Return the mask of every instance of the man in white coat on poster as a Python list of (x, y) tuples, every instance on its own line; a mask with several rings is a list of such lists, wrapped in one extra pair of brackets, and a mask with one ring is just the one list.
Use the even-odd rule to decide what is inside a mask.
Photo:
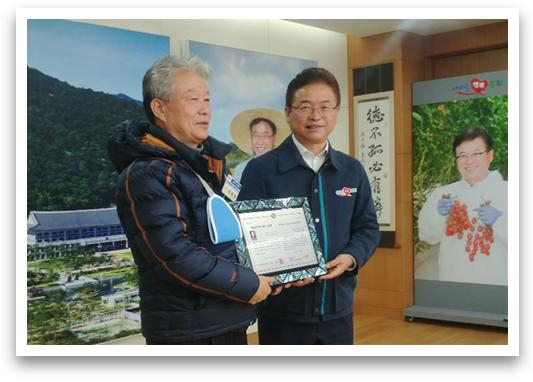
[(439, 187), (433, 191), (420, 211), (418, 223), (420, 239), (432, 245), (440, 242), (438, 262), (439, 268), (439, 280), (482, 284), (507, 285), (507, 183), (498, 171), (488, 171), (494, 156), (493, 141), (486, 131), (480, 128), (471, 128), (456, 137), (453, 145), (456, 158), (456, 166), (463, 179), (454, 183)]

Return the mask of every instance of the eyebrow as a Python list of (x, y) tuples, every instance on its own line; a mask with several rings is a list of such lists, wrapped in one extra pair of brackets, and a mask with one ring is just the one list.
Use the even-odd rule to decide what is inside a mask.
[(477, 151), (487, 150), (485, 149), (487, 148), (483, 149), (485, 148), (477, 148), (473, 150), (468, 152), (464, 151), (458, 152), (457, 155), (464, 154), (475, 153)]
[[(184, 94), (190, 94), (192, 93), (197, 94), (201, 93), (201, 91), (194, 89), (188, 89), (184, 91)], [(211, 92), (207, 91), (207, 95), (210, 95), (210, 93)]]
[[(335, 103), (334, 101), (330, 100), (323, 100), (325, 101), (320, 101), (317, 103), (322, 104), (331, 103)], [(300, 102), (300, 105), (305, 104), (312, 104), (312, 102), (307, 100), (304, 100)]]

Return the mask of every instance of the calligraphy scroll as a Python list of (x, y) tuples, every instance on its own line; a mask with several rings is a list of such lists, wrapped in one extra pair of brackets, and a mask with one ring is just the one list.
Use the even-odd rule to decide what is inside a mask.
[(368, 176), (377, 217), (382, 231), (395, 231), (395, 183), (394, 174), (395, 170), (394, 161), (394, 110), (393, 91), (386, 92), (369, 94), (354, 97), (354, 104), (356, 127), (356, 147), (358, 158), (364, 167)]

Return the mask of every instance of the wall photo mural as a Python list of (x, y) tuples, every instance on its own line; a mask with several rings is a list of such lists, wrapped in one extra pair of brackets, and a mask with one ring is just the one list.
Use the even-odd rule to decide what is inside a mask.
[(27, 283), (27, 344), (94, 344), (140, 332), (137, 274), (128, 244), (114, 207), (115, 182), (118, 175), (107, 158), (106, 142), (114, 126), (126, 119), (145, 119), (142, 101), (142, 76), (154, 60), (169, 54), (169, 37), (61, 20), (30, 19), (27, 24), (27, 204), (28, 226)]
[(232, 143), (233, 149), (226, 159), (232, 172), (238, 164), (251, 158), (254, 154), (253, 145), (250, 135), (250, 122), (255, 118), (265, 118), (273, 122), (276, 126), (277, 131), (275, 145), (279, 144), (288, 136), (290, 132), (283, 113), (285, 105), (285, 94), (288, 83), (294, 76), (305, 68), (318, 66), (316, 61), (256, 52), (193, 41), (188, 41), (188, 52), (190, 56), (198, 56), (209, 64), (214, 72), (209, 84), (213, 116), (210, 127), (210, 135), (226, 143)]

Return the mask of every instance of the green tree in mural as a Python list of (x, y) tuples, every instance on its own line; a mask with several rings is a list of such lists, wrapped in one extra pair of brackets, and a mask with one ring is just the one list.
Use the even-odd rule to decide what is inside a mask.
[[(412, 113), (413, 123), (413, 182), (414, 216), (415, 221), (427, 197), (436, 187), (454, 182), (460, 179), (455, 163), (455, 154), (453, 150), (453, 141), (456, 135), (470, 127), (481, 127), (487, 130), (493, 139), (494, 153), (494, 159), (491, 166), (491, 170), (498, 170), (506, 180), (508, 173), (507, 159), (508, 155), (508, 96), (493, 96), (473, 99), (434, 104), (415, 106)], [(415, 223), (415, 253), (421, 252), (426, 244), (418, 240), (418, 228)]]
[(239, 149), (234, 143), (231, 143), (232, 148), (226, 159), (227, 166), (233, 171), (236, 166), (243, 161), (244, 161), (252, 157), (248, 154)]
[(114, 195), (115, 183), (118, 176), (107, 157), (106, 146), (107, 140), (114, 126), (126, 119), (146, 119), (143, 108), (133, 100), (122, 99), (117, 96), (87, 89), (77, 88), (32, 68), (28, 68), (28, 100), (27, 104), (28, 132), (27, 146), (28, 150), (28, 212), (32, 210), (66, 210), (108, 207), (115, 202)]

